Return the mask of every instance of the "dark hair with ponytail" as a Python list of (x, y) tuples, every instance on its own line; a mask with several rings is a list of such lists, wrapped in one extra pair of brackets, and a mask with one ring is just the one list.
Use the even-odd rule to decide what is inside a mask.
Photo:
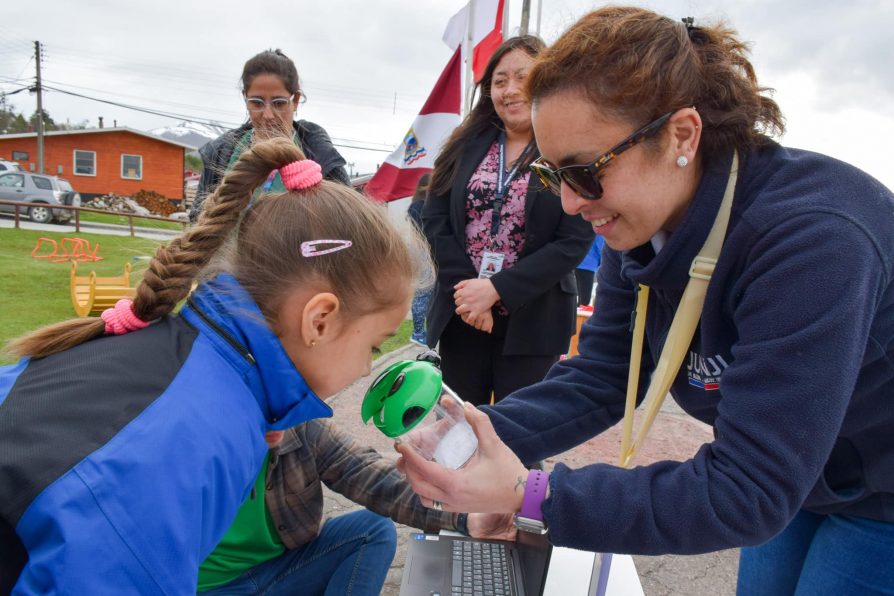
[(301, 89), (299, 77), (295, 63), (278, 48), (274, 50), (265, 50), (250, 58), (244, 65), (241, 80), (243, 94), (247, 93), (254, 78), (260, 75), (269, 74), (277, 76), (290, 94), (297, 95), (301, 98), (305, 97)]
[[(431, 276), (431, 261), (419, 235), (408, 229), (404, 236), (389, 219), (385, 210), (356, 191), (339, 183), (324, 181), (308, 189), (261, 196), (240, 220), (252, 197), (273, 170), (305, 157), (288, 137), (260, 141), (243, 153), (208, 200), (197, 224), (166, 245), (158, 247), (133, 299), (133, 311), (143, 321), (152, 321), (167, 315), (190, 293), (193, 283), (213, 259), (224, 264), (219, 267), (232, 273), (253, 298), (275, 330), (277, 310), (288, 292), (303, 283), (313, 283), (332, 291), (342, 302), (346, 312), (357, 317), (401, 302), (410, 291), (414, 282)], [(105, 322), (98, 318), (80, 318), (47, 326), (10, 343), (7, 350), (15, 356), (46, 357), (105, 334)], [(307, 258), (300, 254), (301, 241), (332, 238), (352, 240), (351, 248), (321, 257)], [(238, 225), (235, 243), (230, 242)]]
[(528, 91), (533, 103), (557, 93), (566, 91), (579, 92), (600, 110), (639, 127), (670, 111), (690, 106), (698, 110), (704, 126), (699, 151), (706, 160), (726, 154), (733, 148), (743, 149), (765, 142), (765, 136), (784, 133), (784, 118), (777, 104), (766, 94), (770, 89), (759, 86), (752, 66), (747, 58), (748, 46), (736, 37), (736, 32), (723, 24), (693, 26), (691, 20), (675, 21), (645, 9), (633, 7), (606, 7), (585, 15), (539, 57), (527, 79)]

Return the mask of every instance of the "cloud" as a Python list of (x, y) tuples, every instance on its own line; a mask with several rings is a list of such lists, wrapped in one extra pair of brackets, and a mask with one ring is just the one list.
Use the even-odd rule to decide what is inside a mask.
[[(45, 78), (90, 89), (81, 92), (118, 101), (234, 123), (245, 119), (238, 81), (244, 61), (262, 49), (279, 47), (295, 60), (310, 97), (298, 114), (324, 126), (335, 137), (381, 143), (398, 144), (452, 53), (440, 40), (448, 20), (466, 1), (369, 0), (272, 0), (261, 7), (242, 1), (192, 2), (157, 0), (150, 7), (97, 0), (39, 0), (31, 4), (13, 3), (4, 7), (0, 31), (0, 77), (33, 76), (32, 41), (39, 38), (46, 46)], [(777, 98), (789, 121), (789, 136), (803, 146), (851, 160), (893, 185), (888, 169), (866, 155), (885, 154), (888, 149), (879, 141), (894, 134), (894, 56), (887, 29), (894, 20), (894, 3), (889, 0), (852, 0), (848, 4), (802, 0), (634, 0), (672, 18), (725, 19), (753, 46), (752, 59), (761, 83), (778, 89)], [(97, 117), (146, 130), (176, 122), (85, 100), (48, 92), (44, 103), (55, 118), (96, 122)], [(549, 43), (596, 4), (591, 0), (547, 0), (542, 11), (542, 35)], [(844, 137), (828, 129), (830, 121), (848, 128), (847, 143), (866, 130), (862, 153), (843, 154)], [(345, 150), (346, 157), (361, 169), (372, 169), (385, 154)], [(15, 108), (32, 113), (35, 99), (22, 92), (12, 97)], [(517, 27), (520, 17), (520, 2), (510, 2), (510, 26)], [(531, 25), (536, 26), (539, 0), (532, 1)], [(0, 90), (14, 87), (0, 78)]]
[(788, 0), (784, 2), (764, 0), (723, 3), (732, 24), (744, 39), (753, 41), (753, 52), (760, 79), (788, 77), (799, 72), (813, 79), (820, 90), (817, 108), (824, 111), (835, 111), (842, 108), (862, 107), (894, 114), (894, 46), (890, 41), (890, 27), (894, 20), (894, 3), (879, 0), (875, 1), (859, 0), (847, 3), (828, 3), (805, 0)]

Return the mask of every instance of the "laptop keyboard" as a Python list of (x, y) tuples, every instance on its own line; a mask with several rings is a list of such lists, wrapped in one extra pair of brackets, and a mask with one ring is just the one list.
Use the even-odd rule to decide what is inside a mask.
[(503, 545), (499, 544), (459, 541), (453, 542), (452, 594), (467, 596), (511, 596), (510, 575), (506, 550)]

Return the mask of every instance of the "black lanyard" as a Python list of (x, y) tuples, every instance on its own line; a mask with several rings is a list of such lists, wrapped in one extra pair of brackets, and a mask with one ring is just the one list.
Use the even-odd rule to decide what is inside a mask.
[(492, 214), (491, 237), (496, 237), (500, 227), (502, 209), (506, 192), (513, 179), (518, 173), (522, 165), (526, 160), (528, 154), (535, 145), (533, 141), (527, 145), (520, 155), (512, 169), (507, 174), (504, 170), (505, 162), (505, 132), (501, 132), (498, 139), (499, 148), (498, 155), (498, 168), (497, 179), (492, 208)]

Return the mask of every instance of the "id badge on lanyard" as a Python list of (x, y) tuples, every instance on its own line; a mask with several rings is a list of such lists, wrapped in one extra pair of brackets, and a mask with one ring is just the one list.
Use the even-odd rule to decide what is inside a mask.
[(488, 278), (502, 270), (503, 265), (506, 255), (501, 253), (489, 251), (484, 251), (482, 254), (481, 265), (478, 277), (480, 279), (484, 279)]
[[(491, 240), (493, 244), (499, 231), (504, 197), (512, 181), (518, 172), (521, 164), (525, 161), (525, 157), (528, 152), (530, 145), (522, 152), (511, 171), (506, 173), (504, 169), (505, 165), (505, 133), (500, 133), (499, 140), (499, 154), (495, 196), (492, 209), (492, 223), (490, 231)], [(489, 250), (483, 252), (478, 278), (483, 279), (488, 278), (502, 270), (506, 254)]]

